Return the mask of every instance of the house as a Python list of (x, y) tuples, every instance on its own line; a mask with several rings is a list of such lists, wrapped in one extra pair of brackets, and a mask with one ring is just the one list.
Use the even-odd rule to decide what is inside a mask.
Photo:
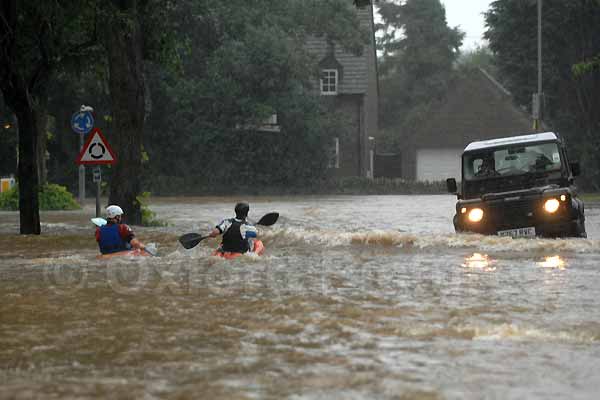
[(510, 93), (483, 69), (477, 68), (461, 72), (451, 85), (445, 100), (432, 112), (428, 119), (419, 130), (405, 135), (405, 146), (401, 156), (402, 169), (402, 178), (409, 180), (426, 181), (440, 181), (452, 177), (459, 179), (461, 175), (461, 155), (466, 145), (474, 141), (505, 137), (534, 132), (531, 118), (514, 104)]
[(362, 54), (357, 55), (345, 50), (342, 46), (331, 41), (326, 37), (310, 37), (306, 43), (307, 51), (317, 59), (321, 78), (315, 82), (315, 86), (330, 111), (342, 118), (344, 129), (343, 134), (332, 138), (332, 166), (336, 176), (355, 176), (372, 177), (374, 149), (373, 145), (378, 131), (378, 81), (373, 6), (364, 2), (357, 3), (356, 11), (362, 26), (369, 31), (369, 43), (364, 48)]

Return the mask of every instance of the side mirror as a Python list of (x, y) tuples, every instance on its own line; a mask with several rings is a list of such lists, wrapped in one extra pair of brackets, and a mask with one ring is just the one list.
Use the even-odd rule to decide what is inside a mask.
[(573, 176), (579, 176), (581, 172), (581, 170), (579, 162), (571, 162), (570, 164), (570, 168)]
[(447, 189), (449, 193), (453, 194), (457, 194), (457, 183), (455, 179), (456, 178), (448, 178), (446, 181)]

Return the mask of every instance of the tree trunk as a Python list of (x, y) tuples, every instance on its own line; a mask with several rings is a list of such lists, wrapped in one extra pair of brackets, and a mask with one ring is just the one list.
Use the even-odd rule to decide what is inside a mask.
[(17, 24), (17, 0), (8, 0), (0, 3), (0, 67), (0, 88), (4, 96), (5, 102), (17, 117), (18, 125), (19, 148), (18, 161), (20, 234), (40, 234), (39, 199), (38, 201), (39, 189), (37, 158), (37, 125), (31, 93), (21, 72), (17, 65), (19, 57), (16, 44)]
[(118, 9), (109, 22), (107, 37), (107, 44), (109, 64), (109, 83), (113, 117), (112, 130), (107, 136), (110, 144), (114, 144), (117, 160), (110, 187), (109, 203), (119, 205), (124, 209), (126, 222), (133, 224), (141, 224), (141, 208), (137, 198), (141, 191), (140, 179), (142, 156), (142, 137), (144, 126), (145, 97), (142, 52), (142, 40), (136, 0), (116, 0), (111, 3)]
[(18, 172), (20, 226), (20, 234), (41, 234), (39, 210), (39, 189), (37, 155), (37, 136), (38, 130), (34, 110), (28, 93), (21, 80), (15, 76), (12, 87), (13, 90), (3, 89), (5, 100), (8, 106), (12, 109), (16, 116), (18, 128), (18, 162), (17, 166)]
[(35, 114), (32, 107), (29, 103), (28, 106), (14, 110), (17, 116), (19, 129), (19, 158), (18, 162), (19, 194), (20, 230), (21, 234), (41, 234), (39, 210), (39, 192), (37, 148), (37, 132)]

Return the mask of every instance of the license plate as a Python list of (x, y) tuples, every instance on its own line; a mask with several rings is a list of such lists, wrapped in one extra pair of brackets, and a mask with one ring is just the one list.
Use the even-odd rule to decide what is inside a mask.
[(517, 237), (534, 237), (536, 236), (536, 232), (535, 227), (527, 227), (525, 228), (520, 228), (507, 230), (499, 231), (496, 233), (500, 236), (508, 236), (516, 238)]

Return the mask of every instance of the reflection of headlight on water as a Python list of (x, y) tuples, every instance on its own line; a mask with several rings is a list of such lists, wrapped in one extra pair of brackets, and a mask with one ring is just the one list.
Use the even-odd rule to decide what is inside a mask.
[(545, 257), (544, 261), (538, 263), (539, 266), (544, 268), (559, 269), (565, 269), (566, 265), (565, 261), (559, 256), (553, 256), (551, 257)]
[(488, 255), (483, 255), (479, 253), (474, 253), (472, 256), (465, 258), (465, 264), (461, 265), (465, 268), (474, 269), (480, 269), (488, 271), (494, 271), (496, 268), (492, 266), (494, 261), (490, 259)]

